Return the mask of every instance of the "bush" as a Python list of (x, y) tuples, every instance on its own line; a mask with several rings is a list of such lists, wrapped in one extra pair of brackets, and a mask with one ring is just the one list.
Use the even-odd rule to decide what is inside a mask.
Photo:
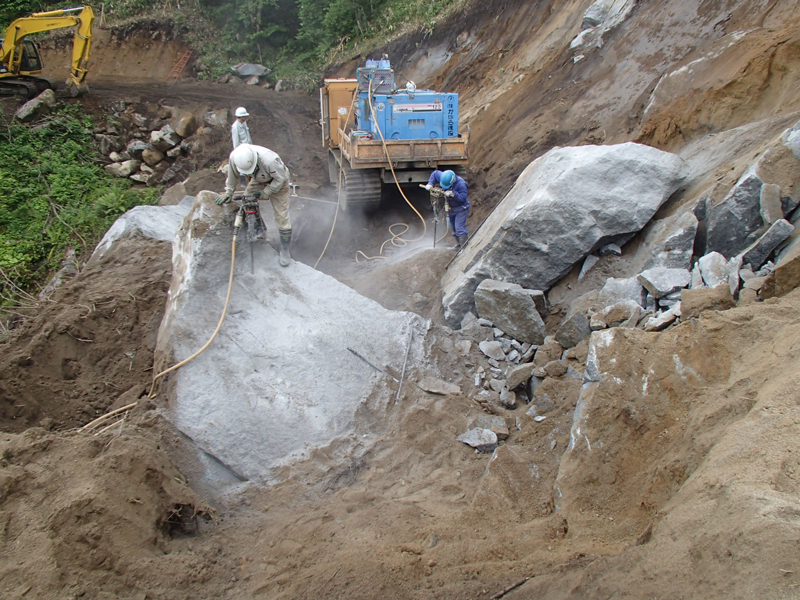
[(14, 122), (9, 125), (4, 143), (0, 144), (0, 268), (20, 289), (30, 289), (41, 283), (58, 267), (66, 247), (74, 247), (88, 253), (117, 217), (135, 205), (156, 203), (158, 190), (150, 189), (142, 191), (132, 189), (130, 182), (112, 178), (101, 167), (91, 134), (93, 122), (75, 106), (60, 106), (52, 113), (33, 127)]

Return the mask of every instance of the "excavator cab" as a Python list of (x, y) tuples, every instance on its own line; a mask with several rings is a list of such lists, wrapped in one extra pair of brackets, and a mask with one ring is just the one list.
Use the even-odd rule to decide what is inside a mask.
[(20, 62), (20, 71), (29, 74), (40, 73), (42, 69), (42, 62), (38, 47), (32, 40), (24, 39), (22, 42), (22, 50)]

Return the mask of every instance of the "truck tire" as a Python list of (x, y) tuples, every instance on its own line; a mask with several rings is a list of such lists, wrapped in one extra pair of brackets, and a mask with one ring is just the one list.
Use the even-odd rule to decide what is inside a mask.
[(340, 206), (343, 211), (354, 210), (361, 210), (365, 211), (377, 209), (380, 204), (382, 184), (380, 169), (366, 169), (354, 170), (345, 165), (344, 174), (343, 188), (341, 196)]

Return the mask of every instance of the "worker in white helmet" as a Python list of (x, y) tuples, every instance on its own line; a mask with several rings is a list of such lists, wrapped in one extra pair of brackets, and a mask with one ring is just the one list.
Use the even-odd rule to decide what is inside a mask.
[(241, 144), (252, 144), (252, 140), (246, 121), (249, 114), (244, 107), (238, 107), (235, 112), (236, 119), (231, 126), (231, 131), (233, 148), (236, 149)]
[(230, 153), (228, 171), (224, 194), (217, 200), (217, 204), (227, 204), (231, 199), (239, 176), (247, 176), (249, 181), (245, 190), (247, 196), (261, 191), (262, 198), (271, 201), (276, 222), (280, 236), (280, 266), (288, 266), (291, 260), (289, 249), (292, 232), (289, 214), (289, 202), (290, 192), (289, 181), (290, 173), (278, 154), (267, 148), (257, 145), (241, 144)]

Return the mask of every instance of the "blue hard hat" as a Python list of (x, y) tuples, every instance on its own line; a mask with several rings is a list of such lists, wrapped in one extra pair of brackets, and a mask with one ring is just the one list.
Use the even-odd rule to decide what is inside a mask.
[(448, 190), (453, 187), (456, 180), (456, 174), (451, 170), (447, 170), (442, 173), (440, 177), (440, 184), (443, 190)]

